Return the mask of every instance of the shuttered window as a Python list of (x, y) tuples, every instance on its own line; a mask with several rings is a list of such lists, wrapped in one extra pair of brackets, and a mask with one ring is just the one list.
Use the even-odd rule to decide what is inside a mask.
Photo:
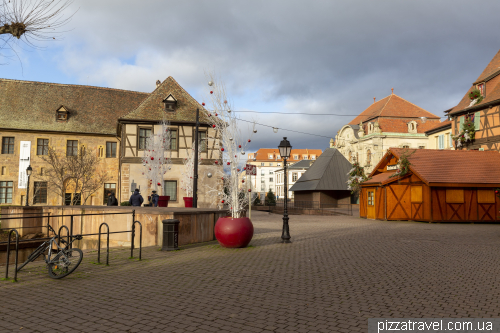
[(475, 131), (478, 131), (480, 128), (480, 113), (479, 111), (475, 113), (474, 119), (474, 123)]
[(459, 119), (459, 131), (461, 132), (463, 131), (464, 117), (465, 116), (461, 116)]
[(439, 135), (438, 138), (438, 149), (444, 149), (444, 133), (443, 135)]
[(450, 148), (453, 148), (453, 142), (452, 135), (450, 132), (449, 137), (449, 144)]

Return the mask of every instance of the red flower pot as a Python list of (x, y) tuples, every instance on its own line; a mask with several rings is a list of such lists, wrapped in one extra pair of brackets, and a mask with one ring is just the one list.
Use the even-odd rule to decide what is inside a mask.
[(185, 205), (186, 208), (191, 207), (193, 207), (193, 197), (183, 197), (183, 198)]
[(158, 207), (168, 207), (168, 202), (170, 198), (170, 196), (159, 196), (158, 205)]
[(254, 230), (253, 225), (250, 219), (246, 217), (237, 218), (233, 218), (228, 216), (229, 217), (222, 217), (217, 220), (215, 227), (215, 235), (217, 239), (221, 246), (229, 248), (242, 248), (247, 246), (250, 242), (253, 236)]

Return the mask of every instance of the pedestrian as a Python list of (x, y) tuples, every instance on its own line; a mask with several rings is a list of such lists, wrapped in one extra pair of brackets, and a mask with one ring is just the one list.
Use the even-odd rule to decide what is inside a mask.
[(134, 193), (131, 196), (129, 200), (129, 204), (132, 206), (141, 206), (144, 200), (142, 196), (140, 195), (139, 190), (140, 189), (135, 189)]
[(151, 202), (153, 207), (158, 207), (159, 197), (159, 196), (156, 192), (158, 191), (153, 190), (152, 193), (151, 198)]
[(109, 192), (108, 195), (107, 206), (118, 206), (118, 202), (113, 192)]

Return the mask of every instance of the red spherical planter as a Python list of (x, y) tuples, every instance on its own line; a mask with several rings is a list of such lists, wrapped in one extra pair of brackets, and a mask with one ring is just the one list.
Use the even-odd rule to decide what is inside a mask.
[(168, 202), (170, 198), (170, 196), (159, 196), (158, 205), (158, 207), (168, 207)]
[(186, 208), (191, 207), (193, 207), (193, 197), (183, 197), (183, 198), (185, 205)]
[(250, 219), (246, 217), (238, 218), (234, 218), (227, 216), (229, 217), (222, 217), (217, 220), (215, 227), (215, 235), (217, 239), (221, 246), (229, 248), (242, 248), (247, 246), (250, 242), (253, 236), (254, 230), (253, 225)]

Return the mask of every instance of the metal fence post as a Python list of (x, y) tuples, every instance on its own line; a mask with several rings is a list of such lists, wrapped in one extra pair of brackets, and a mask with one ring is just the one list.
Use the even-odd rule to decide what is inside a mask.
[(5, 280), (8, 280), (8, 274), (10, 251), (10, 246), (11, 236), (14, 231), (16, 234), (16, 249), (15, 268), (15, 272), (14, 281), (17, 282), (17, 277), (18, 257), (18, 252), (19, 238), (19, 234), (17, 230), (16, 229), (12, 229), (9, 233), (8, 238), (7, 252), (6, 271)]

